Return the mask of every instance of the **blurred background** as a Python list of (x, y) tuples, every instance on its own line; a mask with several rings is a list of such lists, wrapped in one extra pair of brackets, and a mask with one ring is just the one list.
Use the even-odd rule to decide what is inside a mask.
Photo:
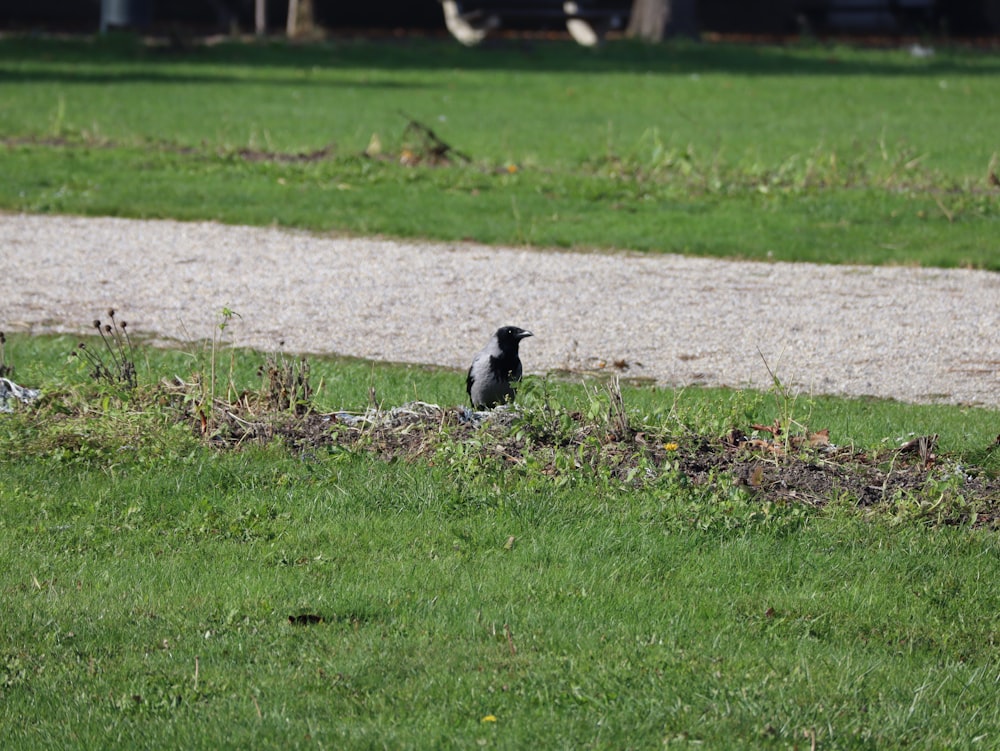
[[(448, 33), (440, 0), (375, 0), (371, 2), (351, 2), (344, 0), (30, 0), (0, 0), (0, 31), (89, 32), (114, 28), (130, 28), (157, 33), (259, 33), (295, 35), (364, 32)], [(576, 5), (586, 8), (623, 8), (626, 20), (631, 15), (634, 23), (620, 32), (654, 41), (673, 32), (690, 36), (703, 33), (762, 35), (831, 34), (984, 37), (1000, 33), (1000, 0), (580, 0)], [(456, 3), (460, 12), (473, 19), (479, 14), (492, 13), (500, 30), (564, 30), (563, 0), (468, 0)], [(647, 28), (652, 16), (654, 29)]]

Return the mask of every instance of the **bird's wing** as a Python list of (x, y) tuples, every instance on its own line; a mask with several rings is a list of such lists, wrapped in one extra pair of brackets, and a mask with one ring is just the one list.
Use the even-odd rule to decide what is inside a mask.
[(469, 370), (467, 374), (466, 384), (467, 392), (471, 399), (471, 394), (473, 385), (475, 380), (473, 374), (473, 367), (470, 366)]

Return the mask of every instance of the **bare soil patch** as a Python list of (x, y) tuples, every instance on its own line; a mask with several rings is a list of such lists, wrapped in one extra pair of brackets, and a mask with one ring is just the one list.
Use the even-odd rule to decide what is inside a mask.
[[(296, 452), (311, 453), (335, 447), (372, 453), (387, 461), (435, 461), (448, 442), (477, 446), (477, 459), (500, 468), (518, 469), (530, 464), (544, 475), (557, 476), (568, 471), (558, 456), (574, 456), (573, 471), (600, 469), (616, 482), (638, 486), (670, 472), (681, 473), (692, 485), (727, 484), (741, 487), (763, 503), (802, 504), (819, 508), (831, 503), (847, 503), (871, 513), (905, 513), (925, 519), (928, 523), (1000, 529), (1000, 480), (974, 467), (965, 467), (937, 454), (937, 436), (920, 436), (893, 450), (874, 452), (831, 445), (823, 433), (784, 436), (777, 426), (748, 426), (747, 432), (735, 429), (720, 437), (684, 433), (673, 437), (629, 423), (623, 412), (609, 422), (595, 423), (579, 413), (569, 413), (570, 429), (562, 416), (511, 411), (474, 412), (465, 407), (445, 407), (417, 402), (389, 409), (374, 406), (364, 413), (317, 413), (306, 408), (261, 413), (249, 396), (233, 404), (217, 405), (210, 420), (188, 412), (194, 429), (222, 450), (279, 440)], [(1000, 450), (1000, 436), (990, 449)]]

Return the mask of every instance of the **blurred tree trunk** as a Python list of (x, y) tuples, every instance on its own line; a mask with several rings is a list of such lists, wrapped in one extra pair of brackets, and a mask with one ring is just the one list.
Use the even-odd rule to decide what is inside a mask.
[(255, 34), (258, 36), (263, 36), (266, 32), (266, 0), (255, 0), (255, 16)]
[(696, 0), (633, 0), (629, 24), (626, 30), (626, 36), (654, 43), (661, 42), (666, 34), (696, 37), (698, 33), (696, 15)]
[(670, 16), (670, 0), (633, 0), (630, 18), (626, 33), (628, 37), (654, 43), (662, 41), (664, 37), (667, 22)]
[(286, 34), (290, 38), (311, 34), (315, 29), (313, 0), (289, 0), (288, 7), (288, 14), (286, 28)]

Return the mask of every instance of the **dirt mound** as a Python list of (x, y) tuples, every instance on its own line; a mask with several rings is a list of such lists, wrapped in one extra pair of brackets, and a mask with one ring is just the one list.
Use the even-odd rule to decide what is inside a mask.
[[(544, 475), (557, 476), (586, 469), (601, 470), (611, 480), (636, 486), (675, 472), (695, 486), (726, 483), (741, 487), (763, 502), (798, 503), (818, 507), (837, 502), (892, 515), (916, 516), (931, 523), (1000, 529), (1000, 481), (975, 468), (964, 467), (936, 453), (937, 436), (917, 437), (899, 448), (875, 453), (832, 445), (825, 432), (787, 436), (779, 426), (752, 425), (719, 438), (686, 432), (672, 437), (647, 426), (635, 426), (613, 398), (607, 419), (595, 420), (577, 412), (559, 413), (542, 409), (519, 412), (502, 408), (488, 413), (416, 402), (389, 409), (374, 406), (363, 413), (336, 412), (322, 414), (305, 410), (253, 416), (244, 402), (216, 409), (208, 439), (223, 448), (280, 440), (298, 452), (312, 452), (334, 446), (373, 453), (384, 459), (435, 461), (448, 446), (463, 445), (475, 452), (477, 461), (513, 468), (531, 466)], [(196, 430), (205, 431), (205, 421), (198, 418)]]

